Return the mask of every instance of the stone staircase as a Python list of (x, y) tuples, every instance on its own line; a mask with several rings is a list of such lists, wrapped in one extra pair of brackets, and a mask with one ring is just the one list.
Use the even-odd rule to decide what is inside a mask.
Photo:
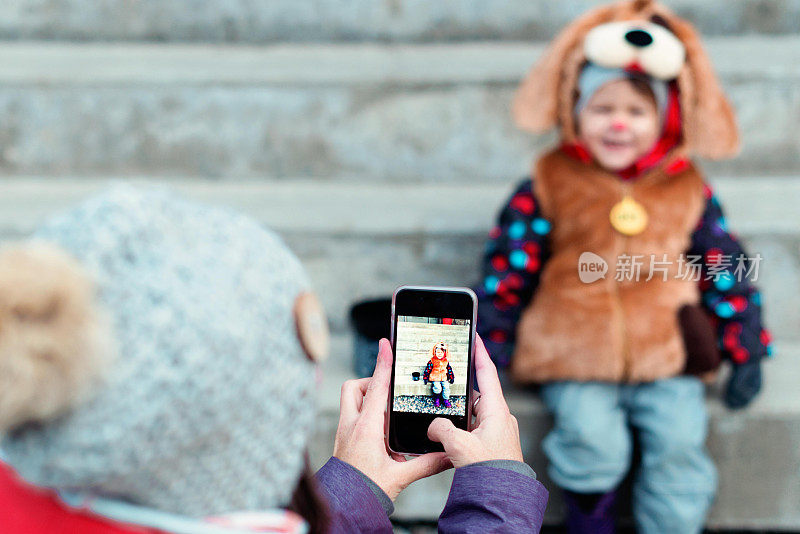
[[(321, 399), (320, 437), (313, 453), (318, 462), (330, 452), (341, 381), (350, 376), (347, 308), (356, 299), (389, 294), (400, 283), (464, 285), (476, 282), (478, 259), (496, 210), (529, 167), (532, 156), (553, 141), (553, 136), (534, 138), (516, 131), (507, 115), (514, 87), (560, 26), (598, 1), (508, 0), (425, 2), (418, 0), (359, 0), (172, 2), (157, 0), (8, 0), (0, 26), (0, 237), (11, 238), (26, 235), (48, 214), (72, 204), (114, 179), (166, 183), (196, 199), (228, 205), (249, 213), (281, 233), (307, 267), (329, 313), (336, 341)], [(768, 323), (778, 339), (776, 360), (767, 366), (767, 391), (754, 407), (742, 413), (729, 413), (713, 399), (711, 447), (720, 465), (722, 489), (710, 523), (719, 528), (800, 528), (800, 397), (795, 359), (800, 351), (800, 129), (800, 0), (674, 0), (667, 4), (692, 19), (705, 34), (717, 71), (737, 110), (744, 141), (741, 157), (727, 162), (701, 162), (729, 213), (730, 226), (742, 236), (750, 252), (763, 255), (760, 276)], [(540, 403), (528, 392), (508, 390), (509, 400), (524, 429), (529, 458), (542, 477), (546, 474), (538, 443), (549, 423)], [(433, 518), (443, 502), (448, 474), (412, 486), (398, 504), (398, 518)], [(549, 518), (556, 521), (561, 505), (554, 495)]]

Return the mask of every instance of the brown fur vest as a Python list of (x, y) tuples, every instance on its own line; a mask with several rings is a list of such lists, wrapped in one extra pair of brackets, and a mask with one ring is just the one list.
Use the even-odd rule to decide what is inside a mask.
[[(543, 156), (534, 167), (534, 191), (544, 215), (551, 221), (550, 246), (551, 255), (542, 272), (540, 284), (532, 301), (521, 317), (511, 371), (514, 380), (525, 384), (559, 380), (630, 382), (645, 382), (680, 374), (686, 358), (678, 320), (679, 309), (686, 304), (698, 304), (699, 294), (696, 281), (676, 278), (679, 257), (687, 251), (692, 233), (701, 216), (704, 204), (702, 177), (690, 163), (669, 173), (671, 157), (632, 181), (627, 182), (593, 164), (582, 163), (556, 150)], [(623, 235), (612, 227), (609, 218), (610, 209), (627, 194), (646, 208), (649, 223), (643, 232), (634, 236)], [(606, 277), (590, 283), (580, 282), (578, 270), (579, 256), (586, 251), (595, 253), (608, 263)], [(642, 256), (639, 280), (615, 280), (618, 257), (623, 254)], [(667, 281), (659, 271), (648, 281), (651, 254), (660, 262), (666, 253)]]

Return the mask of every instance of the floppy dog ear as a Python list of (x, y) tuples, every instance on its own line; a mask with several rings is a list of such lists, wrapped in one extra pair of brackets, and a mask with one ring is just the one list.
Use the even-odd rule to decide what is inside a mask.
[(699, 36), (693, 27), (686, 21), (674, 17), (667, 20), (670, 28), (686, 48), (686, 62), (678, 78), (678, 84), (681, 90), (681, 112), (684, 123), (684, 129), (688, 149), (697, 155), (713, 159), (721, 159), (734, 156), (739, 150), (740, 141), (734, 112), (731, 105), (725, 95), (714, 72), (710, 59), (701, 44)]
[(571, 23), (557, 36), (517, 89), (512, 106), (512, 117), (519, 128), (536, 133), (544, 132), (556, 126), (558, 122), (560, 93), (563, 89), (564, 64), (575, 49), (581, 46), (585, 35), (594, 27), (610, 20), (615, 9), (613, 5), (599, 8), (588, 12)]

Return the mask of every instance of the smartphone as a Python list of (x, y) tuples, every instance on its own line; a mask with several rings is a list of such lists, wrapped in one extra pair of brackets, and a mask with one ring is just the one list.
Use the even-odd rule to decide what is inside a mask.
[(391, 340), (394, 356), (391, 379), (386, 433), (387, 447), (398, 454), (415, 455), (444, 450), (440, 443), (427, 439), (427, 428), (436, 417), (449, 418), (457, 428), (468, 430), (472, 417), (472, 396), (474, 376), (474, 357), (477, 298), (469, 288), (445, 287), (401, 286), (394, 292), (392, 301)]

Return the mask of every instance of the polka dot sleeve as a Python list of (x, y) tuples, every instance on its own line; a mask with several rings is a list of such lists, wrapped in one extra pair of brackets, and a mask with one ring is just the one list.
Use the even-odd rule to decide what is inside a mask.
[(550, 230), (550, 222), (542, 217), (537, 200), (533, 195), (531, 179), (526, 178), (517, 188), (500, 214), (497, 225), (490, 231), (482, 265), (482, 279), (476, 290), (479, 299), (477, 328), (493, 360), (500, 366), (507, 366), (510, 361), (515, 339), (516, 325), (522, 312), (530, 300), (538, 284), (541, 270), (547, 256), (547, 236)]
[(686, 257), (700, 257), (701, 273), (699, 284), (703, 304), (716, 327), (722, 354), (736, 364), (742, 364), (771, 355), (771, 335), (763, 325), (761, 310), (761, 295), (752, 282), (757, 280), (760, 256), (747, 254), (735, 236), (729, 231), (720, 203), (710, 188), (705, 186), (706, 207), (692, 238), (692, 243)]

